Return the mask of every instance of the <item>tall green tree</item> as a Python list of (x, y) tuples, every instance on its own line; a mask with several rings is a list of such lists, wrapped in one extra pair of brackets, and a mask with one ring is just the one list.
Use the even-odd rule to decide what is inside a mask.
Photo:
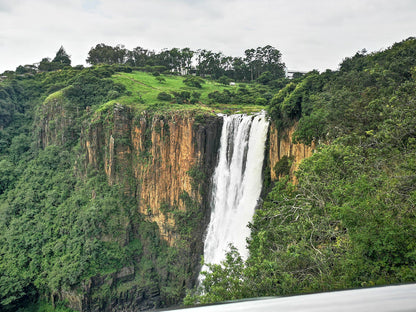
[(62, 64), (63, 65), (70, 66), (71, 64), (70, 56), (68, 55), (63, 46), (62, 45), (58, 51), (57, 51), (56, 55), (52, 61), (54, 63)]
[(88, 57), (86, 60), (86, 62), (93, 65), (101, 64), (124, 64), (126, 60), (127, 56), (127, 51), (123, 45), (117, 45), (114, 47), (106, 45), (101, 43), (90, 49), (88, 53)]

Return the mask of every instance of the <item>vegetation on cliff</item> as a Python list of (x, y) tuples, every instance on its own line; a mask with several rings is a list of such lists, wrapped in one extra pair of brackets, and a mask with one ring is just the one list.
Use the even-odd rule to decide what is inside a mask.
[(416, 39), (410, 38), (382, 52), (367, 54), (363, 51), (341, 62), (339, 71), (322, 73), (312, 72), (300, 79), (295, 79), (273, 97), (269, 111), (278, 127), (283, 128), (298, 120), (295, 140), (307, 144), (320, 143), (313, 156), (303, 161), (296, 175), (298, 183), (294, 185), (286, 174), (291, 163), (285, 160), (278, 167), (280, 179), (268, 193), (250, 226), (253, 235), (248, 243), (250, 256), (245, 264), (233, 248), (222, 266), (211, 266), (203, 285), (203, 292), (189, 295), (185, 302), (210, 302), (256, 296), (281, 295), (410, 282), (416, 282), (416, 117)]

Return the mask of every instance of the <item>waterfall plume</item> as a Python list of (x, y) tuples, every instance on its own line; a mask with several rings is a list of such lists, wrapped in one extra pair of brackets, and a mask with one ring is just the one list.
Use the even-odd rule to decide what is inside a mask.
[(246, 240), (250, 235), (250, 231), (247, 225), (252, 219), (262, 188), (262, 171), (267, 133), (269, 124), (264, 112), (250, 116), (241, 114), (227, 116), (223, 116), (224, 120), (222, 129), (218, 163), (213, 176), (211, 204), (211, 216), (204, 244), (204, 262), (218, 264), (224, 259), (230, 243), (237, 249), (244, 260), (248, 257), (248, 251), (246, 247)]

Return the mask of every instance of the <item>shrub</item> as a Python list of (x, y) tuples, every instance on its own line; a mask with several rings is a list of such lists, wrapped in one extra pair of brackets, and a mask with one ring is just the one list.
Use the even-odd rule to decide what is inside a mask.
[(201, 94), (201, 93), (194, 91), (193, 91), (191, 95), (191, 99), (190, 100), (191, 104), (194, 104), (198, 102), (200, 98)]
[(160, 83), (162, 83), (166, 82), (166, 79), (163, 77), (159, 75), (154, 78)]
[(190, 92), (186, 91), (181, 91), (183, 92), (172, 92), (174, 96), (177, 103), (180, 104), (187, 103), (189, 100), (191, 96)]
[(267, 103), (268, 101), (264, 98), (260, 97), (256, 99), (255, 104), (260, 106), (264, 106), (268, 104)]
[(107, 99), (109, 100), (113, 100), (119, 97), (120, 95), (118, 91), (114, 90), (110, 90), (107, 95)]
[(206, 82), (205, 81), (199, 77), (190, 76), (183, 80), (183, 83), (189, 87), (202, 88), (202, 84)]
[(168, 101), (172, 100), (172, 96), (169, 94), (165, 92), (160, 92), (157, 97), (158, 100), (164, 101)]
[(224, 92), (215, 91), (208, 94), (208, 98), (212, 100), (214, 102), (222, 103), (226, 104), (231, 102), (232, 96), (231, 92), (227, 90), (222, 91)]
[(228, 84), (232, 81), (229, 77), (225, 76), (221, 76), (217, 81), (222, 84), (225, 85), (230, 85)]
[(274, 169), (274, 171), (277, 176), (282, 176), (282, 177), (289, 174), (293, 161), (293, 157), (289, 157), (285, 155), (275, 164)]

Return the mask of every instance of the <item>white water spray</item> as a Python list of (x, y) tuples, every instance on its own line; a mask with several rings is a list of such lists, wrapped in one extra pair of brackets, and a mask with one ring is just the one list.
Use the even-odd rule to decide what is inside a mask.
[(248, 253), (246, 246), (246, 240), (250, 235), (248, 224), (252, 219), (262, 189), (262, 170), (264, 158), (265, 143), (268, 129), (268, 122), (264, 113), (253, 116), (239, 115), (223, 116), (224, 120), (222, 129), (218, 163), (213, 176), (213, 188), (211, 201), (212, 211), (204, 246), (204, 259), (206, 263), (218, 264), (224, 260), (230, 243), (236, 247), (243, 259), (247, 259)]

